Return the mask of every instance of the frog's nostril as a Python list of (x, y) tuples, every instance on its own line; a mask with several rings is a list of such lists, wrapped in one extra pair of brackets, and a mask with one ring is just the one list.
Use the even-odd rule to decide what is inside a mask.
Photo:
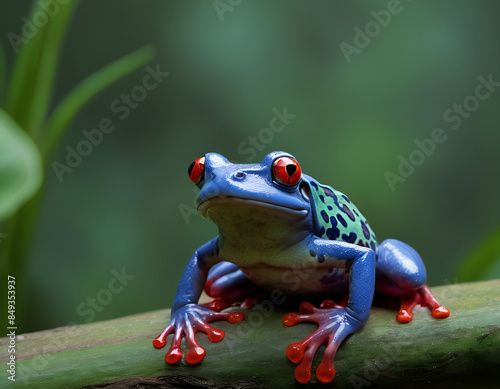
[(237, 171), (234, 175), (235, 178), (238, 179), (243, 179), (245, 177), (245, 173), (244, 173), (240, 171), (238, 173)]

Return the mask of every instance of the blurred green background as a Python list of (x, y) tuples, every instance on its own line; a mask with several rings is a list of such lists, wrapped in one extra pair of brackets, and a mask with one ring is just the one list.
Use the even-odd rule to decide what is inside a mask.
[[(237, 162), (258, 162), (272, 150), (285, 150), (295, 155), (304, 172), (348, 195), (368, 219), (379, 240), (393, 237), (415, 246), (427, 265), (429, 285), (454, 283), (462, 262), (499, 225), (500, 161), (500, 86), (469, 112), (456, 129), (442, 118), (447, 111), (475, 94), (479, 75), (500, 82), (500, 48), (498, 44), (500, 4), (496, 1), (402, 1), (387, 24), (387, 1), (358, 2), (300, 1), (187, 2), (177, 1), (86, 0), (79, 3), (64, 40), (55, 86), (54, 101), (60, 100), (80, 80), (111, 62), (151, 42), (158, 54), (148, 65), (170, 74), (127, 112), (117, 112), (113, 102), (142, 84), (147, 71), (145, 65), (103, 90), (75, 117), (51, 160), (66, 164), (67, 146), (75, 149), (85, 137), (81, 131), (95, 129), (103, 118), (109, 118), (116, 127), (69, 173), (63, 173), (61, 183), (51, 165), (45, 167), (46, 184), (34, 239), (25, 271), (14, 276), (23, 283), (17, 291), (17, 315), (20, 332), (106, 319), (170, 306), (184, 266), (195, 249), (216, 234), (216, 227), (196, 214), (183, 214), (192, 210), (194, 193), (186, 171), (191, 161), (214, 150)], [(0, 1), (0, 38), (10, 67), (16, 56), (8, 37), (10, 31), (20, 35), (24, 17), (30, 16), (31, 0)], [(417, 147), (414, 141), (429, 138), (435, 128), (442, 128), (448, 137), (402, 182), (389, 186), (385, 172), (399, 173), (400, 155), (406, 160)], [(261, 131), (284, 106), (294, 116), (280, 133)], [(346, 59), (340, 44), (354, 45), (355, 38), (362, 45)], [(480, 276), (485, 279), (500, 277), (499, 262)], [(248, 145), (249, 137), (261, 137), (256, 148)], [(124, 282), (115, 281), (117, 272), (128, 275)], [(363, 39), (358, 31), (367, 29), (372, 36)]]

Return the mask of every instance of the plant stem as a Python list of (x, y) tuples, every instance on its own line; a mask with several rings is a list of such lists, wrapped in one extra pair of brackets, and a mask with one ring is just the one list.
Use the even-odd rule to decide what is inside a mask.
[[(246, 388), (307, 388), (296, 383), (293, 374), (295, 366), (285, 358), (285, 350), (288, 344), (300, 340), (317, 327), (311, 324), (301, 324), (290, 328), (282, 325), (281, 320), (285, 310), (272, 306), (271, 312), (267, 307), (266, 311), (257, 307), (250, 311), (244, 310), (247, 319), (240, 323), (213, 322), (212, 326), (226, 330), (225, 338), (219, 343), (210, 343), (203, 334), (197, 338), (208, 353), (200, 365), (190, 366), (183, 361), (173, 366), (165, 364), (164, 358), (168, 346), (160, 350), (154, 349), (150, 342), (169, 322), (169, 311), (165, 310), (136, 315), (113, 320), (53, 329), (24, 335), (16, 341), (16, 384), (21, 388), (38, 387), (51, 388), (74, 387), (106, 387), (105, 383), (124, 381), (111, 387), (132, 388), (149, 382), (150, 386), (182, 381), (188, 387), (186, 382), (212, 388), (235, 383)], [(444, 388), (485, 387), (498, 387), (498, 363), (500, 356), (500, 280), (486, 282), (450, 285), (433, 288), (435, 294), (451, 311), (450, 318), (439, 320), (433, 319), (426, 308), (416, 309), (413, 321), (408, 324), (399, 324), (395, 318), (396, 311), (378, 307), (372, 308), (370, 319), (362, 330), (348, 338), (341, 346), (335, 359), (336, 376), (330, 386), (321, 383), (320, 387), (402, 387), (409, 388), (434, 387)], [(0, 349), (6, 351), (9, 338), (1, 338)], [(321, 359), (321, 349), (313, 367), (314, 372)], [(0, 354), (0, 363), (6, 362), (9, 354)], [(6, 379), (0, 382), (0, 387), (8, 384)], [(313, 373), (312, 384), (317, 381)]]

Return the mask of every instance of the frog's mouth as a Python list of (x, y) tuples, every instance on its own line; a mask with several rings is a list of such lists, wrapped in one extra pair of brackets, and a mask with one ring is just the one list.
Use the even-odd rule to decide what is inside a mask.
[(283, 219), (289, 219), (293, 221), (304, 219), (308, 216), (309, 211), (303, 208), (297, 209), (257, 200), (228, 196), (226, 197), (213, 197), (199, 204), (198, 210), (202, 217), (213, 221), (215, 215), (219, 216), (225, 214), (229, 217), (233, 214), (241, 216), (245, 213), (250, 217), (257, 214), (265, 214), (271, 217)]

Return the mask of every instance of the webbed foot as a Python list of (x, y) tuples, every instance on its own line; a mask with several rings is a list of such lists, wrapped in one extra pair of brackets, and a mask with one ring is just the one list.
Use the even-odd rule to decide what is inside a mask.
[[(330, 382), (335, 377), (335, 370), (333, 362), (336, 351), (344, 339), (349, 335), (357, 331), (364, 323), (355, 318), (344, 308), (332, 308), (316, 308), (311, 304), (306, 302), (301, 304), (299, 314), (295, 313), (286, 314), (283, 318), (283, 324), (287, 326), (293, 326), (298, 323), (303, 322), (312, 322), (316, 323), (320, 326), (308, 336), (301, 341), (291, 344), (287, 347), (286, 354), (289, 360), (294, 363), (300, 363), (295, 370), (295, 376), (296, 380), (302, 383), (306, 383), (310, 381), (312, 373), (311, 368), (314, 356), (319, 347), (326, 344), (323, 359), (316, 371), (316, 376), (318, 380), (324, 383)], [(330, 306), (333, 302), (323, 303)]]
[(205, 307), (200, 306), (196, 304), (188, 304), (179, 308), (171, 314), (171, 319), (170, 323), (162, 333), (152, 341), (155, 348), (161, 348), (165, 346), (168, 335), (174, 334), (171, 346), (165, 357), (167, 364), (175, 364), (182, 358), (181, 343), (183, 335), (186, 339), (188, 347), (185, 358), (187, 363), (192, 364), (198, 364), (204, 357), (206, 352), (196, 340), (196, 334), (203, 331), (211, 342), (217, 342), (223, 339), (225, 333), (223, 330), (214, 328), (207, 323), (215, 321), (225, 320), (231, 323), (237, 323), (244, 319), (244, 314), (239, 312), (229, 313), (223, 313), (215, 312)]
[(415, 291), (404, 294), (400, 296), (401, 306), (396, 318), (401, 323), (408, 323), (412, 321), (413, 317), (413, 310), (416, 305), (427, 306), (431, 311), (432, 316), (439, 319), (446, 318), (450, 315), (450, 311), (439, 303), (435, 298), (427, 285), (424, 285)]

